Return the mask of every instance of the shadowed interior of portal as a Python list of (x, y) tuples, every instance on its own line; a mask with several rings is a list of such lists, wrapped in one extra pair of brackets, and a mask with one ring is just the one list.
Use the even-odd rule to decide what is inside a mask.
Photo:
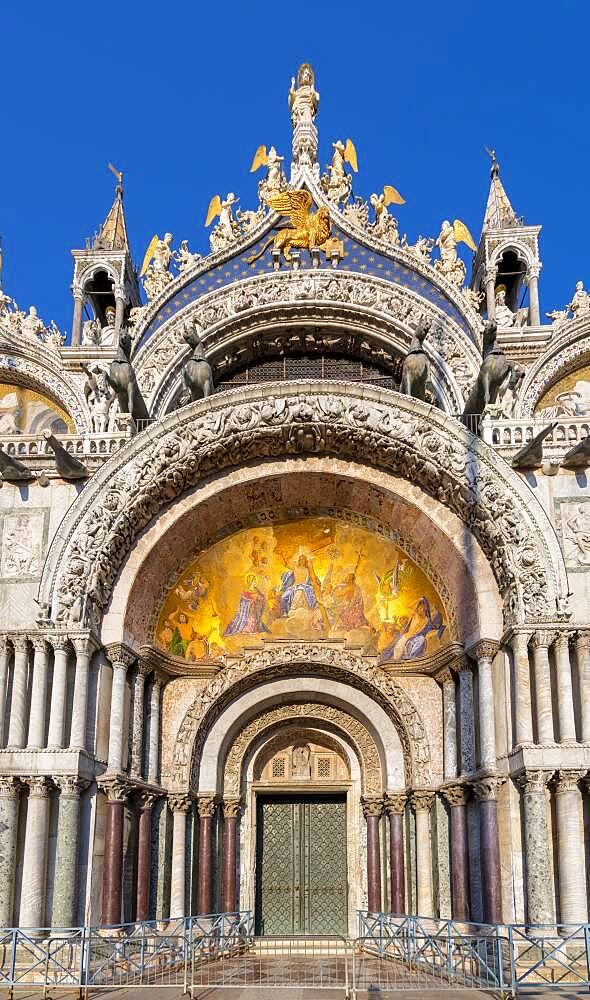
[(186, 567), (164, 600), (156, 631), (156, 643), (168, 652), (188, 660), (220, 661), (225, 653), (235, 653), (264, 639), (345, 639), (350, 644), (379, 655), (381, 662), (412, 660), (435, 652), (447, 639), (447, 619), (442, 601), (423, 571), (395, 543), (360, 526), (352, 525), (327, 516), (241, 530), (207, 549)]

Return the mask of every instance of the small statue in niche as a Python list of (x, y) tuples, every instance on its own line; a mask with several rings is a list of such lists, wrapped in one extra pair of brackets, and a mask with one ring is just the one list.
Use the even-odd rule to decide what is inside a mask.
[(502, 328), (509, 328), (515, 324), (515, 314), (506, 303), (506, 286), (500, 283), (495, 289), (495, 304), (494, 317), (498, 326)]
[(298, 745), (293, 748), (292, 753), (291, 774), (293, 778), (300, 779), (311, 779), (311, 751), (309, 745)]
[(426, 397), (426, 387), (429, 375), (429, 363), (428, 358), (423, 348), (423, 344), (430, 328), (430, 322), (422, 317), (416, 328), (407, 354), (404, 360), (402, 371), (400, 391), (405, 394), (424, 401)]
[(197, 322), (193, 320), (192, 324), (188, 322), (184, 324), (182, 337), (192, 349), (192, 353), (185, 363), (183, 371), (183, 381), (190, 394), (191, 401), (208, 397), (214, 392), (214, 386), (211, 366), (207, 360), (200, 336), (200, 328)]

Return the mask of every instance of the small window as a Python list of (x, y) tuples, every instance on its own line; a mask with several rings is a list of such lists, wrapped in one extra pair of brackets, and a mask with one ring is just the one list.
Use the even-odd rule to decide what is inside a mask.
[(318, 778), (329, 778), (331, 775), (331, 759), (326, 757), (320, 757), (317, 762), (317, 774)]
[(285, 768), (285, 758), (281, 757), (279, 758), (275, 758), (272, 762), (272, 778), (284, 778), (286, 773)]

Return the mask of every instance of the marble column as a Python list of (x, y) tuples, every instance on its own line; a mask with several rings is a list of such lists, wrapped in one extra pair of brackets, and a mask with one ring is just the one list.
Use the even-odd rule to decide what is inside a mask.
[(403, 841), (403, 820), (407, 796), (405, 792), (387, 792), (384, 801), (384, 807), (389, 820), (390, 885), (390, 911), (396, 915), (405, 915), (404, 848)]
[(533, 664), (535, 683), (537, 737), (539, 744), (550, 745), (554, 743), (553, 715), (549, 655), (549, 649), (555, 637), (554, 633), (542, 630), (534, 633), (531, 640), (531, 644), (533, 652)]
[(492, 321), (495, 317), (495, 284), (497, 276), (497, 267), (493, 266), (488, 266), (485, 270), (484, 276), (486, 299), (487, 318)]
[(74, 749), (86, 750), (86, 740), (90, 663), (91, 657), (95, 647), (91, 639), (86, 637), (72, 638), (72, 643), (76, 654), (74, 687), (70, 747)]
[(118, 340), (123, 324), (126, 302), (124, 289), (115, 288), (115, 343), (118, 344)]
[(134, 662), (135, 656), (123, 646), (108, 646), (106, 653), (111, 663), (113, 672), (110, 710), (108, 757), (107, 771), (112, 772), (121, 772), (123, 764), (123, 753), (126, 735), (124, 731), (125, 715), (126, 682), (128, 667)]
[(238, 821), (241, 805), (240, 798), (224, 799), (223, 806), (224, 823), (223, 842), (223, 912), (236, 912), (239, 908), (237, 897), (237, 869)]
[(528, 925), (539, 924), (549, 924), (553, 920), (551, 872), (549, 861), (549, 846), (547, 818), (546, 786), (550, 774), (540, 770), (526, 770), (518, 777), (517, 782), (522, 792), (523, 814), (523, 835), (525, 859), (525, 883), (526, 887), (527, 921)]
[(72, 335), (71, 342), (73, 347), (79, 346), (81, 338), (82, 321), (84, 302), (84, 294), (81, 288), (73, 288), (74, 300), (74, 305), (72, 325)]
[(143, 751), (144, 729), (144, 711), (145, 679), (150, 668), (142, 662), (138, 662), (135, 677), (133, 691), (132, 736), (131, 759), (131, 772), (134, 776), (143, 777)]
[(139, 797), (139, 815), (137, 873), (136, 916), (137, 921), (149, 921), (150, 911), (151, 858), (152, 818), (152, 810), (157, 797), (154, 793), (142, 792)]
[(5, 928), (11, 927), (19, 921), (13, 920), (13, 913), (18, 825), (20, 789), (20, 784), (15, 777), (1, 776), (0, 781), (0, 927)]
[(417, 915), (424, 917), (434, 917), (432, 870), (431, 828), (430, 815), (435, 796), (433, 791), (426, 789), (424, 790), (416, 790), (411, 793), (411, 803), (415, 812), (416, 823)]
[(479, 805), (480, 847), (483, 907), (484, 923), (502, 923), (501, 867), (500, 862), (499, 832), (497, 810), (497, 791), (505, 779), (501, 776), (488, 776), (474, 783), (473, 789)]
[(74, 776), (63, 776), (55, 779), (60, 790), (57, 834), (52, 926), (57, 927), (76, 927), (79, 923), (77, 910), (79, 877), (78, 860), (80, 815), (80, 797), (84, 784)]
[(575, 636), (575, 641), (578, 670), (580, 697), (581, 721), (581, 738), (583, 742), (590, 742), (590, 632), (579, 630)]
[(160, 729), (161, 692), (163, 681), (159, 675), (154, 674), (151, 687), (149, 714), (149, 734), (148, 757), (148, 781), (157, 784), (159, 780), (159, 753)]
[(372, 913), (380, 913), (382, 908), (381, 891), (381, 861), (380, 838), (380, 821), (383, 810), (383, 798), (376, 796), (367, 796), (362, 798), (362, 806), (367, 825), (367, 877), (368, 911)]
[(31, 689), (28, 738), (27, 745), (32, 748), (45, 748), (45, 728), (48, 679), (48, 656), (49, 650), (47, 640), (41, 637), (34, 637), (32, 641), (34, 651), (32, 684)]
[(26, 742), (26, 713), (27, 701), (29, 645), (26, 637), (18, 636), (13, 638), (14, 658), (12, 694), (7, 747), (16, 749), (24, 747)]
[(485, 770), (493, 770), (496, 765), (495, 703), (494, 699), (493, 676), (492, 662), (498, 648), (498, 643), (484, 639), (477, 643), (470, 652), (477, 661), (478, 671), (478, 710), (479, 732), (479, 763), (481, 768)]
[(198, 796), (197, 805), (199, 820), (198, 859), (198, 882), (197, 905), (198, 913), (202, 915), (211, 913), (213, 908), (212, 897), (212, 823), (216, 808), (215, 798), (214, 794), (203, 794)]
[(540, 273), (541, 263), (530, 264), (526, 278), (529, 289), (529, 321), (531, 326), (541, 326), (538, 279)]
[(528, 653), (528, 633), (521, 631), (515, 631), (511, 637), (511, 641), (514, 663), (514, 683), (515, 725), (514, 742), (515, 746), (529, 745), (533, 744), (532, 715), (529, 664)]
[(460, 728), (461, 738), (461, 775), (468, 775), (474, 772), (475, 768), (474, 727), (473, 678), (470, 661), (466, 657), (459, 660), (457, 664), (459, 675)]
[(11, 648), (6, 637), (2, 636), (0, 639), (0, 748), (5, 747), (6, 721), (6, 699), (8, 683), (8, 673)]
[(440, 790), (450, 808), (451, 876), (452, 900), (452, 916), (454, 920), (465, 922), (470, 921), (470, 891), (468, 834), (467, 819), (467, 802), (471, 791), (469, 786), (457, 783), (453, 785), (448, 785)]
[(107, 797), (107, 805), (105, 831), (105, 844), (103, 864), (102, 921), (106, 925), (121, 924), (122, 914), (123, 841), (124, 819), (124, 807), (129, 788), (125, 783), (116, 778), (101, 782), (101, 787)]
[(50, 785), (46, 777), (37, 776), (26, 779), (29, 789), (25, 835), (19, 925), (25, 928), (38, 928), (46, 926), (45, 921), (47, 861), (50, 803)]
[(184, 917), (186, 913), (186, 898), (185, 894), (186, 878), (186, 827), (187, 815), (191, 805), (190, 795), (168, 795), (168, 802), (173, 815), (172, 850), (171, 890), (170, 899), (170, 915), (171, 919)]
[(586, 771), (565, 769), (557, 772), (554, 784), (555, 791), (558, 865), (559, 889), (559, 923), (585, 923), (587, 918), (585, 867), (583, 830), (581, 818), (581, 795), (578, 783)]
[(451, 780), (457, 777), (457, 727), (455, 677), (450, 668), (446, 668), (437, 675), (437, 681), (442, 685), (443, 705), (443, 757), (444, 777), (445, 781)]
[(561, 743), (576, 743), (576, 733), (573, 698), (572, 674), (569, 650), (569, 634), (559, 634), (554, 643), (556, 668), (558, 717), (559, 727), (559, 738)]
[(51, 639), (54, 651), (54, 666), (49, 725), (48, 747), (54, 749), (62, 748), (64, 744), (64, 733), (66, 713), (67, 681), (67, 670), (70, 645), (68, 637), (55, 637)]

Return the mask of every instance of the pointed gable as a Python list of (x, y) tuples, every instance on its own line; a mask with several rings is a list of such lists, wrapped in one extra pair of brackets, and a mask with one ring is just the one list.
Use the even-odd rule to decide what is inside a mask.
[(500, 177), (500, 169), (498, 163), (494, 155), (491, 170), (491, 180), (483, 225), (483, 230), (508, 228), (520, 224), (513, 209)]

